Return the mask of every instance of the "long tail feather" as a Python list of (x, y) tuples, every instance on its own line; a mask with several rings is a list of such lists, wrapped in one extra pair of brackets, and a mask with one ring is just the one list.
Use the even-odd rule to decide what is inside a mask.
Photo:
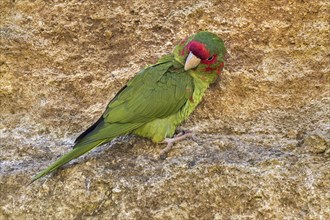
[(30, 183), (30, 184), (37, 180), (38, 179), (50, 173), (56, 169), (67, 163), (76, 158), (98, 146), (108, 141), (109, 140), (99, 140), (97, 141), (85, 143), (79, 143), (76, 148), (75, 148), (68, 153), (64, 155), (47, 168), (39, 173), (36, 176), (35, 175)]

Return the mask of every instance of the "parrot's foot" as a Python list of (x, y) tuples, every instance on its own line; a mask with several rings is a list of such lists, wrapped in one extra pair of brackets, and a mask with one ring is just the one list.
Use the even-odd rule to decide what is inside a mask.
[(172, 138), (165, 138), (165, 140), (161, 143), (167, 143), (167, 146), (163, 149), (162, 149), (160, 153), (160, 157), (161, 159), (165, 159), (167, 155), (167, 154), (173, 147), (174, 143), (178, 142), (190, 137), (193, 137), (193, 132), (188, 130), (184, 131), (182, 131), (176, 135)]

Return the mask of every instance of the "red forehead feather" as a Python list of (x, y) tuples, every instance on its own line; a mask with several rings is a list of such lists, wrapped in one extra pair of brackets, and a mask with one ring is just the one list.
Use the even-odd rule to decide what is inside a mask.
[(206, 48), (205, 45), (197, 41), (192, 41), (188, 43), (186, 47), (187, 47), (189, 51), (190, 51), (196, 56), (202, 59), (203, 60), (205, 60), (210, 57), (210, 53), (209, 52)]

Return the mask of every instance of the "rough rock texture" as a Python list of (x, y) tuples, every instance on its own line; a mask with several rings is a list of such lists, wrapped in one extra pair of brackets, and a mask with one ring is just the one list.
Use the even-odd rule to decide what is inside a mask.
[[(1, 15), (0, 98), (0, 139), (0, 219), (330, 219), (330, 54), (329, 38), (330, 0), (304, 1), (218, 1), (156, 1), (152, 0), (116, 1), (15, 1), (3, 0), (0, 4)], [(208, 92), (200, 106), (182, 127), (194, 130), (196, 138), (178, 143), (166, 160), (157, 159), (161, 146), (136, 136), (121, 137), (75, 161), (62, 170), (27, 186), (31, 177), (58, 157), (68, 151), (75, 137), (99, 117), (109, 99), (141, 68), (156, 61), (158, 57), (171, 51), (176, 42), (185, 36), (205, 29), (215, 32), (224, 39), (229, 52), (226, 67), (219, 81)]]

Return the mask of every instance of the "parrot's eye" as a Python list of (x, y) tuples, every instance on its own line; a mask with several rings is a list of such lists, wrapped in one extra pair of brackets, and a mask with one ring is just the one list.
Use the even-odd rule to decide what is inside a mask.
[(213, 54), (211, 57), (207, 58), (207, 61), (209, 61), (213, 60), (214, 56)]

